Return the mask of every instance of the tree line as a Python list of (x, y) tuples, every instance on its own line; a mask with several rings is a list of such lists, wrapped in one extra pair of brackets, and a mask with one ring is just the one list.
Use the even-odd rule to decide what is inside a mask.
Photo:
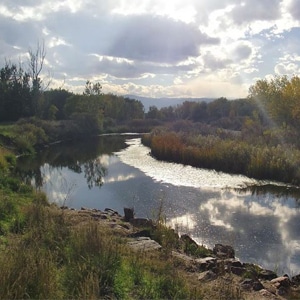
[(75, 94), (63, 88), (43, 90), (41, 86), (41, 81), (39, 77), (35, 78), (29, 71), (25, 71), (21, 65), (17, 65), (6, 61), (5, 66), (0, 69), (0, 121), (5, 122), (14, 122), (21, 118), (36, 117), (46, 120), (56, 120), (77, 119), (81, 118), (95, 120), (100, 129), (105, 119), (107, 122), (118, 121), (126, 121), (130, 119), (139, 119), (144, 117), (144, 107), (140, 101), (111, 94), (103, 94), (101, 91), (102, 88), (100, 83), (93, 83), (87, 81), (83, 94)]
[(146, 131), (158, 125), (172, 123), (175, 128), (180, 129), (188, 124), (201, 124), (200, 129), (205, 124), (215, 128), (220, 128), (231, 131), (235, 131), (248, 136), (248, 140), (261, 140), (265, 142), (276, 144), (276, 139), (282, 139), (284, 135), (284, 141), (297, 143), (299, 135), (300, 117), (300, 79), (297, 75), (290, 78), (286, 76), (275, 76), (270, 79), (259, 80), (250, 87), (248, 97), (243, 99), (229, 100), (223, 97), (217, 99), (211, 102), (200, 102), (186, 101), (176, 106), (164, 107), (160, 109), (152, 105), (146, 113), (141, 101), (112, 94), (104, 94), (100, 82), (94, 83), (88, 80), (81, 94), (76, 94), (63, 88), (49, 89), (49, 83), (43, 82), (41, 75), (46, 54), (43, 44), (38, 44), (37, 51), (29, 50), (29, 58), (26, 70), (21, 64), (16, 64), (6, 61), (4, 66), (0, 70), (0, 122), (14, 122), (20, 119), (34, 117), (42, 120), (71, 121), (77, 124), (77, 128), (84, 128), (92, 133), (107, 131), (123, 124), (130, 124), (135, 128), (145, 128)]

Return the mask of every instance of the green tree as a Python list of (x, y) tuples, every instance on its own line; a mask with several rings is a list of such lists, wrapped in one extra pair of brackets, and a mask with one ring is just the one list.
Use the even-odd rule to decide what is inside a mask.
[(55, 106), (57, 110), (55, 117), (57, 120), (61, 120), (66, 119), (65, 110), (64, 112), (64, 107), (67, 101), (67, 99), (73, 95), (73, 93), (61, 88), (57, 88), (59, 89), (52, 89), (45, 91), (44, 90), (45, 106), (45, 111), (46, 113), (45, 117), (48, 118), (48, 114), (51, 106)]
[(101, 96), (89, 95), (90, 96), (84, 95), (73, 95), (67, 99), (64, 109), (66, 115), (70, 118), (75, 120), (81, 128), (85, 128), (95, 132), (102, 130), (103, 124), (103, 102)]
[(151, 119), (159, 119), (161, 118), (161, 114), (158, 108), (154, 105), (152, 106), (151, 107), (150, 105), (149, 110), (146, 114), (146, 118)]
[(5, 65), (0, 71), (0, 121), (15, 121), (22, 117), (28, 117), (33, 115), (32, 110), (32, 103), (30, 83), (30, 75), (24, 71), (21, 65), (18, 66), (7, 61)]

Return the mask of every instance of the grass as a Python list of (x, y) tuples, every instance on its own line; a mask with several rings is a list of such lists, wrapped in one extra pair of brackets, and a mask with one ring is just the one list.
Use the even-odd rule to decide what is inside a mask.
[(11, 137), (14, 136), (14, 132), (15, 126), (14, 124), (0, 124), (0, 134), (7, 137)]
[(201, 290), (193, 286), (183, 277), (171, 258), (162, 253), (155, 253), (149, 256), (144, 253), (134, 253), (128, 249), (124, 240), (112, 233), (110, 229), (95, 221), (89, 221), (79, 224), (70, 220), (65, 212), (49, 204), (43, 194), (32, 192), (33, 198), (31, 204), (23, 205), (20, 210), (13, 207), (6, 210), (6, 215), (14, 217), (20, 223), (17, 231), (12, 229), (12, 225), (1, 235), (6, 237), (6, 242), (1, 244), (0, 253), (1, 270), (0, 275), (0, 299), (7, 299), (47, 299), (80, 299), (84, 298), (93, 299), (101, 299), (105, 297), (110, 297), (120, 299), (140, 299), (144, 298), (159, 299), (201, 299)]

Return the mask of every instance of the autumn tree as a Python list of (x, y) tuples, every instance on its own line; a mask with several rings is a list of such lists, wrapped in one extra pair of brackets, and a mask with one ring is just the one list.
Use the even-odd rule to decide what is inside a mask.
[(280, 125), (291, 123), (292, 119), (293, 119), (292, 112), (294, 104), (292, 103), (290, 95), (289, 95), (292, 91), (293, 82), (288, 80), (287, 76), (276, 76), (270, 80), (264, 79), (258, 80), (254, 85), (250, 87), (249, 92), (249, 97), (255, 101), (259, 109), (265, 114), (272, 120), (276, 122)]

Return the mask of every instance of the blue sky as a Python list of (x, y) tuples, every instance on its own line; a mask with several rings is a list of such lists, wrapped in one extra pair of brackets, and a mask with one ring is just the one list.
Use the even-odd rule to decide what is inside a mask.
[(28, 49), (35, 49), (38, 42), (44, 41), (46, 50), (46, 59), (43, 71), (44, 80), (51, 76), (51, 88), (62, 87), (75, 92), (82, 92), (86, 80), (102, 83), (104, 93), (125, 94), (135, 94), (140, 96), (159, 97), (222, 97), (235, 98), (247, 96), (249, 87), (259, 79), (277, 75), (299, 75), (300, 65), (300, 6), (298, 0), (211, 0), (207, 1), (191, 0), (120, 0), (98, 1), (68, 0), (37, 1), (31, 0), (2, 0), (0, 6), (0, 67), (4, 65), (5, 61), (22, 62), (25, 69), (28, 63)]

